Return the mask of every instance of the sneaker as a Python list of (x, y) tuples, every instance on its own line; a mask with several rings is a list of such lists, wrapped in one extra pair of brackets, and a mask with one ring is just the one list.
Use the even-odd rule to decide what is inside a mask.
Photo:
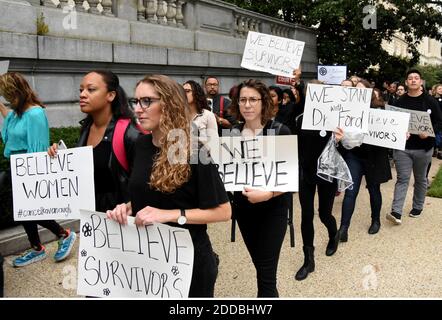
[(66, 237), (59, 239), (58, 244), (58, 249), (54, 256), (55, 261), (59, 262), (67, 258), (69, 255), (72, 249), (76, 239), (76, 233), (71, 231), (72, 230), (68, 229), (69, 235)]
[(414, 209), (414, 208), (410, 211), (409, 216), (415, 218), (419, 217), (422, 211), (423, 210)]
[(395, 212), (390, 212), (392, 213), (387, 214), (386, 219), (394, 223), (396, 225), (400, 225), (401, 223), (401, 215)]
[(45, 251), (45, 247), (41, 247), (43, 248), (39, 251), (32, 249), (27, 251), (21, 256), (13, 260), (13, 266), (16, 267), (22, 267), (42, 260), (46, 258), (47, 256)]

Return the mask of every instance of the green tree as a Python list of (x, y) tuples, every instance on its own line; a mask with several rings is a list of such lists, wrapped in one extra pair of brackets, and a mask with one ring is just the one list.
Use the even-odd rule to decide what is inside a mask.
[[(392, 64), (403, 69), (416, 64), (419, 60), (419, 54), (416, 48), (424, 36), (440, 40), (442, 39), (442, 1), (406, 0), (388, 0), (382, 1), (364, 0), (232, 0), (227, 1), (244, 8), (291, 22), (309, 26), (317, 30), (317, 36), (318, 56), (322, 64), (346, 64), (350, 73), (365, 74), (369, 66), (379, 66), (380, 72)], [(381, 46), (383, 40), (390, 41), (396, 32), (404, 33), (411, 58), (409, 60), (392, 57)], [(376, 9), (375, 15), (369, 15), (367, 6), (371, 6)], [(366, 23), (376, 21), (375, 29), (373, 24)]]

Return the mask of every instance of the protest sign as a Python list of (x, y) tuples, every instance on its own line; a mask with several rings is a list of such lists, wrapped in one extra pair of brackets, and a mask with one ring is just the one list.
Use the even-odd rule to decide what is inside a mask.
[(280, 76), (276, 76), (275, 83), (279, 85), (287, 85), (287, 86), (291, 85), (291, 79), (290, 77)]
[(289, 77), (293, 77), (293, 70), (299, 67), (305, 43), (300, 41), (266, 34), (249, 31), (241, 63), (241, 67), (248, 69), (271, 73), (271, 74)]
[(243, 137), (220, 137), (218, 143), (213, 143), (216, 139), (210, 142), (211, 155), (218, 168), (219, 173), (224, 185), (226, 191), (242, 191), (246, 187), (254, 188), (269, 191), (293, 192), (298, 191), (298, 173), (297, 136), (269, 136)]
[(8, 72), (9, 66), (9, 61), (7, 60), (5, 61), (0, 61), (0, 76)]
[(431, 137), (435, 137), (434, 129), (433, 128), (430, 115), (428, 112), (422, 111), (413, 110), (401, 108), (389, 105), (385, 105), (387, 110), (410, 113), (410, 117), (409, 126), (408, 130), (410, 134), (415, 134), (417, 135), (421, 133), (427, 133)]
[(91, 145), (86, 147), (59, 150), (56, 157), (52, 158), (45, 152), (12, 155), (10, 159), (13, 191), (13, 207), (15, 220), (43, 220), (66, 219), (79, 219), (79, 209), (95, 209), (94, 175), (93, 170), (93, 153)]
[(133, 217), (128, 217), (128, 225), (122, 225), (112, 220), (107, 219), (105, 215), (97, 212), (81, 210), (80, 239), (78, 262), (78, 270), (77, 293), (81, 295), (100, 297), (175, 298), (184, 298), (188, 297), (192, 276), (194, 249), (190, 234), (187, 229), (174, 227), (158, 223), (141, 227), (135, 226)]
[(372, 88), (361, 88), (314, 84), (308, 84), (306, 95), (305, 107), (302, 125), (302, 129), (309, 130), (321, 130), (334, 131), (338, 126), (346, 131), (368, 132), (368, 117), (372, 93)]
[(317, 69), (318, 69), (317, 73), (319, 74), (317, 76), (318, 80), (322, 81), (326, 84), (333, 84), (340, 85), (342, 81), (346, 79), (347, 77), (347, 66), (334, 66), (318, 65)]
[(365, 133), (363, 143), (399, 150), (404, 150), (406, 142), (406, 134), (408, 130), (410, 114), (379, 109), (370, 109), (368, 128), (368, 133)]

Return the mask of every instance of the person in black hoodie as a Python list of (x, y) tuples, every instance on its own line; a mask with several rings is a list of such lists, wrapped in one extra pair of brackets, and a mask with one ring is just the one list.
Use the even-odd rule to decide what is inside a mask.
[[(314, 254), (314, 227), (313, 223), (314, 213), (314, 200), (317, 188), (319, 200), (319, 216), (321, 221), (326, 227), (328, 231), (329, 239), (326, 250), (326, 256), (332, 256), (337, 250), (339, 242), (339, 237), (336, 220), (333, 216), (332, 212), (337, 186), (336, 181), (330, 182), (323, 180), (317, 176), (317, 165), (318, 159), (325, 147), (332, 134), (330, 131), (325, 136), (321, 136), (319, 130), (301, 130), (303, 113), (296, 118), (294, 130), (298, 137), (299, 177), (299, 197), (302, 215), (301, 222), (301, 230), (303, 243), (304, 263), (295, 275), (295, 280), (303, 280), (315, 269)], [(341, 129), (337, 129), (335, 135), (337, 142), (341, 139), (343, 133)], [(323, 83), (317, 80), (314, 80), (309, 83)]]
[[(404, 203), (407, 193), (410, 176), (412, 171), (414, 175), (414, 192), (412, 209), (409, 213), (410, 217), (418, 218), (423, 209), (427, 188), (427, 180), (426, 176), (427, 168), (432, 159), (433, 147), (435, 142), (435, 138), (431, 137), (426, 133), (421, 133), (418, 135), (412, 133), (407, 141), (405, 150), (394, 150), (393, 155), (397, 172), (397, 181), (395, 186), (393, 203), (391, 212), (387, 214), (387, 219), (396, 225), (400, 225)], [(442, 115), (437, 100), (420, 90), (423, 82), (419, 70), (409, 70), (406, 75), (406, 84), (408, 89), (407, 93), (397, 100), (396, 106), (406, 109), (428, 112), (430, 115), (433, 128), (435, 132), (442, 130)]]
[[(365, 177), (370, 197), (371, 215), (371, 224), (368, 231), (369, 234), (376, 234), (379, 230), (381, 225), (380, 220), (380, 213), (382, 205), (382, 196), (380, 188), (380, 184), (388, 181), (392, 178), (390, 165), (388, 157), (388, 149), (382, 147), (365, 144), (360, 145), (349, 150), (343, 149), (343, 156), (350, 170), (351, 175), (353, 179), (353, 188), (346, 190), (342, 206), (341, 224), (339, 230), (340, 236), (340, 240), (344, 242), (348, 241), (348, 231), (362, 180), (363, 174)], [(385, 103), (383, 99), (380, 90), (374, 89), (371, 102), (371, 108), (384, 108)], [(370, 88), (370, 83), (365, 80), (360, 80), (356, 87), (366, 88)], [(363, 134), (360, 138), (363, 139)]]

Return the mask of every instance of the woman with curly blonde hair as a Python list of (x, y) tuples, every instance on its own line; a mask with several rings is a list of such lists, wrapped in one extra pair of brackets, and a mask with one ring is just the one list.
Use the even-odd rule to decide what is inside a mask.
[(190, 163), (190, 121), (187, 111), (188, 107), (184, 89), (175, 81), (165, 75), (151, 75), (138, 82), (135, 91), (135, 98), (130, 100), (142, 127), (146, 130), (152, 131), (150, 135), (140, 137), (136, 143), (133, 169), (129, 184), (129, 191), (131, 202), (118, 205), (114, 210), (106, 212), (108, 217), (126, 225), (128, 215), (135, 215), (135, 223), (142, 226), (157, 222), (188, 229), (192, 238), (194, 247), (194, 259), (192, 279), (188, 297), (213, 297), (215, 282), (218, 270), (216, 260), (207, 231), (207, 223), (225, 221), (231, 218), (231, 210), (229, 201), (216, 167), (211, 163)]

